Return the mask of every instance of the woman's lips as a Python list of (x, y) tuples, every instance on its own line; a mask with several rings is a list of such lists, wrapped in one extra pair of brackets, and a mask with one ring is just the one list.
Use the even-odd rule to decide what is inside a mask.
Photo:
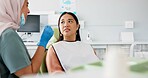
[(67, 32), (71, 30), (67, 28), (65, 28), (65, 29), (63, 30)]

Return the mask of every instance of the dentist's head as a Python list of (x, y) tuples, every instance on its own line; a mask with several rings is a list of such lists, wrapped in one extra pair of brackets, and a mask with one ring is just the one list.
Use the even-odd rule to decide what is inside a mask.
[(0, 0), (0, 36), (1, 34), (4, 30), (8, 28), (12, 28), (16, 30), (21, 26), (19, 25), (23, 25), (24, 24), (27, 17), (27, 14), (30, 12), (28, 8), (28, 0)]
[(27, 18), (28, 13), (30, 13), (30, 11), (28, 7), (29, 2), (27, 1), (29, 0), (25, 0), (23, 5), (21, 9), (20, 18), (20, 26), (23, 26), (24, 25)]

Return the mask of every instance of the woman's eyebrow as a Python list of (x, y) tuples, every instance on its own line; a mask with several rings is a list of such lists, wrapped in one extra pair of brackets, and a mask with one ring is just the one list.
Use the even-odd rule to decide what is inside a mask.
[(61, 19), (61, 21), (64, 21), (64, 19)]
[[(61, 21), (64, 21), (64, 19), (61, 19)], [(68, 21), (70, 20), (74, 20), (72, 19), (68, 19)]]
[(72, 19), (67, 19), (70, 20), (74, 20)]

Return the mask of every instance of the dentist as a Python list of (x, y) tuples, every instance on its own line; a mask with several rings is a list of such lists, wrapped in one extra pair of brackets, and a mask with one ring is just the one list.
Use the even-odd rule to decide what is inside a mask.
[(17, 29), (19, 29), (19, 27), (24, 25), (27, 18), (27, 14), (30, 12), (28, 8), (28, 0), (0, 0), (0, 78), (17, 78), (23, 75), (29, 74), (33, 74), (37, 73), (39, 69), (45, 53), (45, 48), (47, 44), (47, 43), (52, 36), (53, 35), (53, 31), (50, 26), (45, 26), (45, 28), (38, 44), (38, 47), (35, 54), (32, 59), (31, 59), (29, 55), (26, 47), (23, 42), (19, 36), (16, 32)]

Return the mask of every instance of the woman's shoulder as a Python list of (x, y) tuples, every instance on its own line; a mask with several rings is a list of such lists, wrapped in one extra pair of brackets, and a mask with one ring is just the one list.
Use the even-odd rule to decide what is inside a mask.
[(1, 35), (1, 40), (7, 41), (5, 40), (11, 40), (13, 38), (17, 39), (15, 40), (20, 39), (19, 36), (16, 31), (11, 28), (9, 28), (4, 31), (3, 32)]
[[(20, 42), (22, 44), (21, 38), (19, 36), (15, 30), (13, 30), (12, 28), (8, 28), (8, 29), (6, 29), (5, 31), (3, 31), (3, 33), (1, 34), (0, 40), (2, 42), (2, 44), (6, 44), (7, 41), (7, 44), (11, 43), (12, 44), (12, 43), (17, 43)], [(21, 42), (20, 41), (21, 41)]]
[(4, 31), (3, 31), (2, 35), (6, 36), (10, 36), (16, 34), (15, 30), (11, 29), (13, 28), (9, 28), (7, 29)]
[(80, 41), (71, 42), (63, 41), (59, 41), (55, 43), (54, 44), (54, 45), (57, 44), (55, 45), (60, 44), (66, 43), (71, 44), (79, 44), (90, 45), (90, 44)]
[(63, 41), (59, 41), (57, 42), (51, 45), (53, 45), (53, 46), (66, 45), (74, 45), (87, 46), (92, 46), (89, 44), (81, 41), (69, 42)]
[(63, 43), (63, 41), (59, 41), (52, 44), (53, 45), (58, 45)]
[(77, 41), (78, 44), (87, 45), (91, 45), (87, 43), (82, 41)]

